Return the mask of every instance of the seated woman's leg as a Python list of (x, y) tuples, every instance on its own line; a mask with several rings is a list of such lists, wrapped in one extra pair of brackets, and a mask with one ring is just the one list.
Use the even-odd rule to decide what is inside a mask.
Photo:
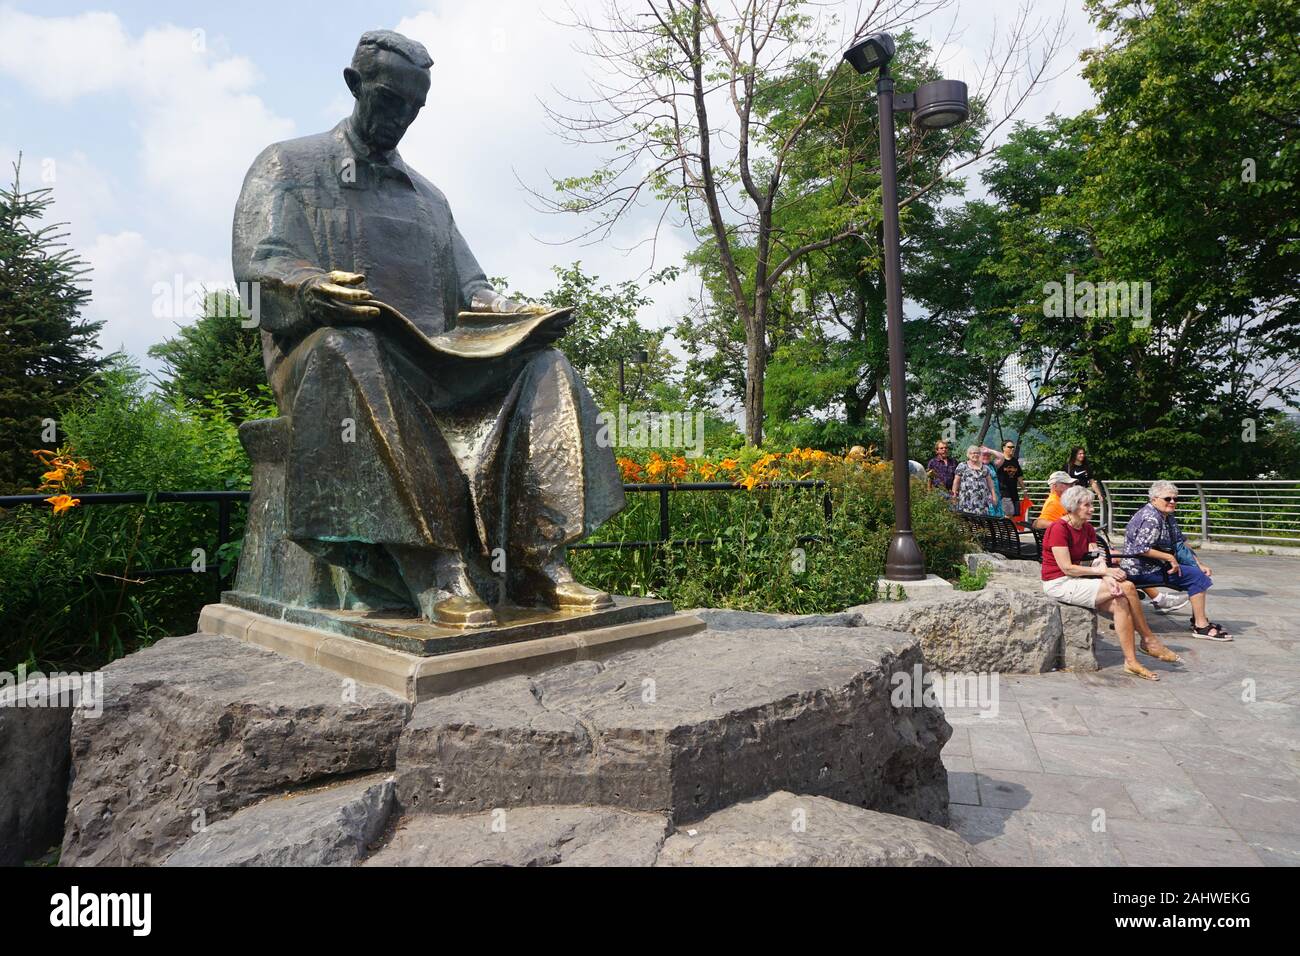
[(1146, 619), (1138, 594), (1137, 588), (1132, 581), (1125, 580), (1121, 585), (1122, 595), (1127, 604), (1134, 627), (1141, 639), (1140, 648), (1147, 654), (1158, 659), (1173, 663), (1182, 661), (1178, 655), (1167, 648), (1151, 630)]
[(1116, 634), (1119, 640), (1125, 659), (1125, 671), (1152, 681), (1159, 678), (1139, 663), (1136, 657), (1133, 617), (1128, 600), (1123, 590), (1118, 597), (1112, 594), (1109, 587), (1103, 583), (1096, 600), (1097, 611), (1111, 614), (1114, 620)]

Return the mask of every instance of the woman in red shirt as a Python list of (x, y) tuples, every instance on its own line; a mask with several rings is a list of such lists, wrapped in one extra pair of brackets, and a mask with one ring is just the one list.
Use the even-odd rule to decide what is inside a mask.
[[(1112, 614), (1117, 634), (1125, 657), (1124, 671), (1144, 679), (1155, 681), (1160, 678), (1137, 661), (1135, 652), (1138, 648), (1146, 655), (1172, 663), (1182, 662), (1180, 658), (1156, 637), (1147, 624), (1134, 586), (1122, 569), (1113, 567), (1094, 567), (1080, 563), (1097, 542), (1096, 533), (1090, 522), (1093, 510), (1093, 494), (1089, 489), (1076, 486), (1065, 491), (1060, 500), (1066, 515), (1049, 526), (1043, 538), (1041, 572), (1044, 592), (1058, 601)], [(1143, 639), (1135, 648), (1135, 627)]]

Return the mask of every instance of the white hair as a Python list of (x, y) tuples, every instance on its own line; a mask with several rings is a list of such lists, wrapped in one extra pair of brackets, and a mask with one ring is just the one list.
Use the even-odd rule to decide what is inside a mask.
[(1179, 491), (1178, 487), (1173, 483), (1168, 481), (1160, 480), (1152, 484), (1149, 491), (1149, 500), (1153, 500), (1170, 494), (1177, 495)]
[(979, 453), (981, 450), (980, 446), (972, 445), (967, 447), (966, 451), (967, 455), (974, 453)]
[(1066, 490), (1060, 497), (1061, 505), (1067, 512), (1072, 513), (1079, 509), (1083, 504), (1092, 502), (1094, 495), (1090, 489), (1076, 485)]

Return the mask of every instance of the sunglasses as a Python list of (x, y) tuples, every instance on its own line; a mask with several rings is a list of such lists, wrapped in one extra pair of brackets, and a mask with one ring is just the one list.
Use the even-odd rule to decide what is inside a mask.
[(1179, 497), (1173, 496), (1175, 497), (1162, 497), (1158, 499), (1168, 503), (1177, 503)]

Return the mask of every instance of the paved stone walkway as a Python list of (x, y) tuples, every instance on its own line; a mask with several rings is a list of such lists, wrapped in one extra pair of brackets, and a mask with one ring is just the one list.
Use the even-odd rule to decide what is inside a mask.
[(981, 717), (975, 709), (947, 712), (955, 733), (942, 754), (949, 773), (952, 827), (996, 863), (1006, 865), (1300, 865), (1300, 559), (1208, 551), (1201, 554), (1218, 584), (1209, 593), (1209, 617), (1228, 626), (1236, 641), (1224, 645), (1190, 638), (1190, 606), (1166, 616), (1149, 613), (1152, 629), (1185, 659), (1180, 666), (1139, 658), (1162, 676), (1158, 684), (1125, 675), (1117, 639), (1103, 619), (1099, 649), (1100, 672), (1002, 676), (997, 717)]

